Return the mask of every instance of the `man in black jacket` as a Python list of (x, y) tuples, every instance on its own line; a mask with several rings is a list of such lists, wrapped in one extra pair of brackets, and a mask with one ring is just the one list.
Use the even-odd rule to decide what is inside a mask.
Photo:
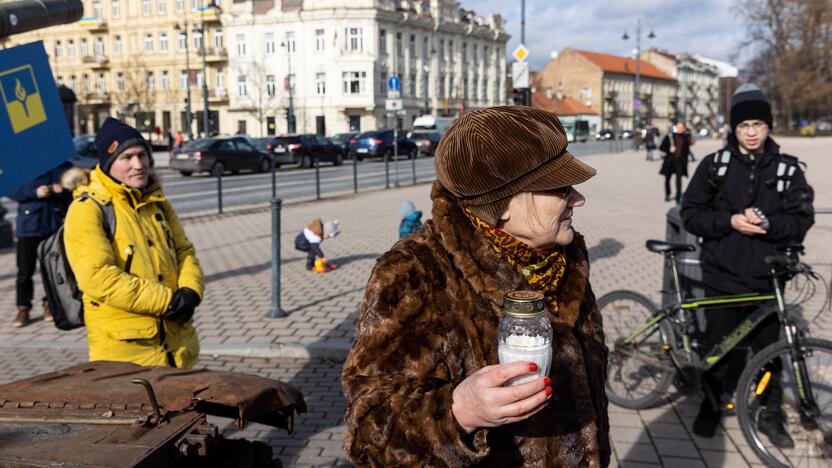
[[(685, 229), (703, 239), (701, 258), (704, 282), (710, 295), (733, 294), (754, 291), (767, 291), (772, 288), (769, 272), (763, 258), (777, 253), (777, 245), (801, 241), (814, 222), (813, 192), (806, 180), (796, 158), (780, 153), (780, 148), (769, 135), (772, 119), (770, 104), (761, 90), (753, 84), (745, 84), (733, 94), (730, 117), (732, 131), (724, 148), (702, 160), (688, 186), (682, 201), (681, 214)], [(705, 394), (710, 393), (721, 407), (731, 397), (746, 355), (735, 350), (704, 376)], [(782, 391), (778, 385), (769, 385), (763, 400), (765, 407), (758, 420), (758, 429), (767, 435), (773, 444), (783, 449), (794, 445), (785, 429), (781, 407)], [(753, 309), (740, 307), (706, 310), (706, 345), (714, 345), (736, 327)], [(693, 428), (695, 434), (705, 437), (712, 437), (720, 419), (720, 408), (714, 408), (707, 397), (702, 403)], [(755, 353), (778, 339), (779, 328), (776, 316), (771, 316), (747, 338)]]

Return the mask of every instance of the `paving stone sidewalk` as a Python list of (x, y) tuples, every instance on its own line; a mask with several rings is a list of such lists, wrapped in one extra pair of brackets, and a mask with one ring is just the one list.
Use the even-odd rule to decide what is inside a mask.
[[(341, 452), (343, 400), (340, 391), (340, 364), (320, 357), (342, 355), (349, 345), (363, 290), (375, 260), (397, 240), (398, 204), (409, 198), (430, 217), (429, 184), (328, 199), (320, 203), (287, 203), (282, 215), (283, 305), (289, 316), (273, 320), (265, 317), (270, 303), (270, 214), (267, 207), (185, 219), (185, 231), (195, 244), (207, 279), (207, 296), (195, 319), (203, 346), (202, 366), (269, 375), (298, 385), (309, 400), (311, 413), (301, 419), (296, 435), (288, 436), (254, 425), (239, 435), (266, 439), (284, 454), (288, 466), (329, 465), (343, 463)], [(662, 258), (643, 248), (646, 238), (664, 238), (666, 210), (672, 205), (663, 201), (663, 181), (657, 174), (660, 163), (644, 161), (643, 153), (630, 152), (581, 158), (598, 169), (598, 176), (579, 188), (589, 201), (575, 212), (575, 228), (585, 235), (592, 260), (591, 282), (597, 296), (622, 287), (641, 291), (658, 303)], [(699, 401), (680, 397), (654, 410), (633, 412), (610, 406), (616, 466), (745, 466), (756, 461), (736, 428), (736, 419), (729, 418), (716, 438), (704, 441), (691, 436), (690, 426)], [(40, 320), (18, 331), (7, 325), (13, 317), (15, 266), (13, 249), (0, 250), (0, 305), (5, 322), (0, 327), (2, 381), (7, 381), (69, 365), (85, 358), (84, 330), (61, 332)], [(304, 271), (305, 255), (292, 249), (294, 237), (309, 220), (316, 217), (341, 220), (343, 234), (322, 244), (325, 252), (340, 265), (336, 271), (322, 275)], [(783, 148), (809, 164), (809, 179), (816, 189), (816, 207), (832, 207), (832, 182), (823, 176), (832, 172), (832, 163), (824, 154), (832, 139), (780, 139)], [(832, 252), (827, 248), (832, 235), (832, 215), (820, 215), (806, 240), (807, 261), (827, 277), (832, 273)], [(832, 321), (827, 313), (814, 323), (811, 329), (816, 336), (832, 338)], [(714, 141), (702, 141), (695, 149), (699, 156), (717, 148)], [(807, 309), (821, 305), (819, 297)]]

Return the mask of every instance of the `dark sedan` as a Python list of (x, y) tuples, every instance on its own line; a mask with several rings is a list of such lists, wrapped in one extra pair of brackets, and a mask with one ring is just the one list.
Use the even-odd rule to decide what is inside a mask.
[(330, 138), (332, 142), (341, 146), (345, 155), (349, 153), (349, 141), (359, 134), (355, 132), (349, 132), (347, 133), (341, 133), (337, 134)]
[(98, 163), (97, 150), (94, 143), (95, 139), (95, 135), (83, 135), (72, 138), (76, 153), (71, 161), (74, 166), (89, 169), (94, 168)]
[[(364, 157), (379, 156), (383, 156), (388, 159), (392, 159), (394, 155), (394, 133), (392, 129), (365, 132), (350, 140), (350, 157), (356, 157), (360, 162)], [(399, 132), (396, 146), (399, 156), (409, 158), (416, 157), (418, 150), (416, 144), (411, 140), (405, 137), (403, 133)]]
[(198, 139), (187, 144), (180, 150), (176, 152), (170, 162), (170, 169), (179, 171), (183, 176), (189, 176), (195, 172), (210, 172), (214, 177), (229, 171), (236, 173), (242, 170), (250, 170), (258, 172), (268, 172), (271, 168), (271, 159), (268, 155), (256, 149), (245, 137), (220, 137), (212, 138)]
[(287, 164), (296, 164), (302, 168), (311, 168), (316, 157), (319, 161), (330, 162), (337, 167), (343, 163), (344, 151), (341, 146), (320, 135), (312, 134), (304, 134), (275, 137), (257, 138), (254, 143), (260, 150), (272, 155), (277, 166)]
[(409, 134), (409, 138), (415, 143), (420, 152), (428, 156), (433, 156), (437, 146), (442, 136), (441, 132), (429, 131), (414, 131)]

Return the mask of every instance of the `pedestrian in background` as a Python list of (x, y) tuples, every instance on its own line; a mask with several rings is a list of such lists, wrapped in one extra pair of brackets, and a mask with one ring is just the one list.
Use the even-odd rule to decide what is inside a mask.
[[(151, 170), (153, 163), (151, 146), (136, 129), (112, 118), (107, 118), (94, 139), (100, 162), (90, 175), (89, 184), (76, 188), (77, 197), (69, 207), (64, 232), (66, 255), (83, 296), (85, 325), (87, 330), (89, 360), (124, 361), (146, 366), (193, 367), (199, 355), (199, 340), (191, 318), (203, 298), (204, 278), (193, 245), (188, 239), (174, 210), (166, 199), (161, 186)], [(115, 232), (108, 236), (101, 209), (106, 205), (111, 206), (115, 217)]]
[(671, 201), (671, 177), (675, 177), (675, 194), (674, 198), (677, 204), (680, 202), (682, 191), (682, 177), (688, 177), (688, 171), (687, 171), (690, 149), (696, 141), (687, 130), (684, 122), (680, 121), (672, 127), (672, 131), (668, 133), (662, 143), (660, 148), (664, 153), (662, 166), (659, 173), (665, 177), (665, 201)]
[(183, 146), (185, 141), (185, 137), (182, 131), (178, 131), (175, 138), (175, 142), (177, 150), (181, 150)]
[(644, 130), (644, 134), (643, 141), (645, 145), (646, 151), (646, 161), (654, 161), (654, 154), (656, 147), (656, 139), (659, 135), (658, 134), (658, 129), (651, 125)]
[[(769, 136), (772, 119), (770, 102), (759, 87), (746, 83), (738, 88), (732, 97), (730, 113), (731, 130), (726, 146), (703, 159), (689, 183), (680, 212), (686, 230), (703, 239), (701, 257), (703, 282), (710, 297), (752, 292), (771, 292), (770, 271), (764, 258), (778, 254), (777, 246), (801, 242), (814, 222), (813, 194), (797, 158), (781, 153), (779, 145)], [(731, 401), (742, 369), (746, 362), (747, 350), (743, 348), (733, 350), (702, 377), (703, 390), (707, 397), (703, 400), (693, 425), (693, 432), (700, 437), (713, 437), (719, 423), (724, 405)], [(774, 375), (757, 400), (762, 405), (755, 415), (758, 429), (778, 448), (793, 448), (794, 443), (785, 428), (787, 419), (782, 409), (783, 395), (779, 376), (782, 368), (768, 369)], [(714, 346), (746, 320), (755, 309), (747, 307), (706, 309), (705, 346)], [(780, 328), (777, 315), (771, 315), (756, 327), (745, 340), (755, 353), (778, 340)]]
[(416, 210), (415, 205), (410, 201), (404, 201), (399, 209), (399, 213), (402, 217), (399, 227), (399, 237), (402, 238), (414, 232), (422, 225), (421, 218), (423, 214), (422, 211)]
[[(67, 209), (72, 199), (71, 191), (63, 188), (61, 184), (61, 178), (72, 166), (70, 162), (66, 162), (22, 186), (7, 196), (18, 203), (18, 213), (16, 221), (16, 260), (17, 264), (16, 295), (17, 313), (12, 323), (12, 327), (19, 328), (28, 324), (34, 295), (34, 287), (33, 276), (36, 271), (38, 246), (60, 228), (64, 221)], [(53, 317), (47, 301), (43, 297), (43, 320), (47, 322), (52, 321)]]
[[(324, 272), (334, 268), (334, 263), (327, 261), (324, 253), (321, 248), (321, 244), (325, 238), (333, 238), (340, 234), (340, 225), (337, 219), (323, 223), (320, 218), (315, 218), (295, 237), (295, 249), (307, 253), (306, 269), (311, 271)], [(316, 271), (316, 260), (319, 261), (321, 267)]]
[[(355, 330), (355, 340), (343, 371), (347, 431), (344, 444), (347, 456), (357, 466), (483, 466), (506, 467), (532, 466), (605, 467), (610, 461), (609, 427), (605, 389), (607, 354), (601, 320), (589, 282), (589, 264), (584, 239), (572, 229), (572, 216), (586, 201), (573, 186), (588, 180), (596, 171), (568, 153), (566, 133), (556, 114), (527, 106), (494, 106), (465, 114), (456, 120), (437, 147), (435, 161), (437, 180), (432, 187), (433, 216), (422, 228), (398, 243), (377, 262), (368, 283)], [(497, 330), (506, 293), (522, 289), (542, 292), (549, 310), (546, 316), (554, 331), (550, 374), (511, 388), (502, 386), (510, 379), (536, 372), (537, 366), (527, 360), (499, 365)]]

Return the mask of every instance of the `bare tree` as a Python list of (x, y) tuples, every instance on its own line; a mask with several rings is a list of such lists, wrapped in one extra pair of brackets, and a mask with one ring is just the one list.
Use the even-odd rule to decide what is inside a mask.
[(266, 117), (276, 115), (280, 108), (280, 101), (277, 95), (277, 84), (276, 75), (265, 67), (266, 60), (263, 56), (259, 60), (255, 60), (247, 64), (245, 70), (248, 104), (246, 108), (247, 113), (255, 118), (258, 122), (259, 136), (265, 136), (264, 126)]
[(152, 112), (156, 99), (154, 82), (153, 89), (149, 84), (148, 73), (152, 72), (139, 55), (132, 55), (127, 61), (124, 71), (124, 86), (123, 90), (116, 89), (113, 95), (114, 100), (118, 106), (119, 115), (134, 119), (134, 124), (137, 128), (142, 126), (139, 121), (139, 117), (147, 112)]

